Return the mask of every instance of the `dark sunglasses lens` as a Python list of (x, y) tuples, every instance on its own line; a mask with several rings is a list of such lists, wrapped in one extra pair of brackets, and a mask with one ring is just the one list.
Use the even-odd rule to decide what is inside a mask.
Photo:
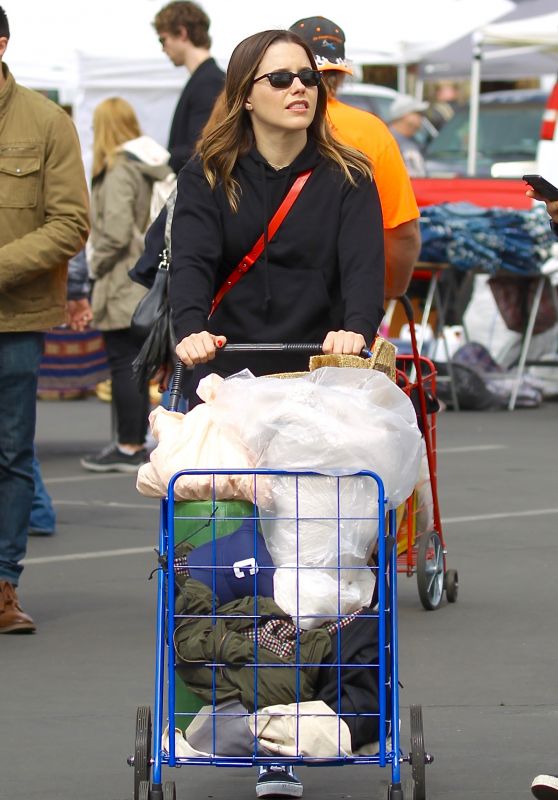
[(321, 80), (321, 75), (319, 71), (308, 68), (299, 71), (299, 73), (295, 73), (284, 71), (269, 73), (268, 77), (272, 88), (284, 89), (290, 87), (297, 76), (305, 87), (313, 87), (318, 86)]
[(294, 79), (293, 73), (288, 72), (273, 72), (268, 75), (269, 81), (273, 88), (282, 88), (280, 89), (288, 88), (292, 83)]
[(321, 79), (321, 75), (318, 70), (308, 69), (302, 69), (298, 74), (299, 78), (305, 87), (314, 87), (319, 85)]

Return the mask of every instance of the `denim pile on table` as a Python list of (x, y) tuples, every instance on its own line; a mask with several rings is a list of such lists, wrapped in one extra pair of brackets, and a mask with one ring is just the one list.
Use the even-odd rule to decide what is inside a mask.
[(422, 239), (421, 260), (432, 262), (447, 262), (460, 271), (475, 269), (489, 274), (502, 269), (521, 274), (539, 271), (542, 265), (550, 256), (550, 249), (555, 239), (549, 227), (547, 210), (541, 205), (528, 210), (518, 210), (506, 208), (483, 208), (467, 202), (437, 204), (422, 208), (420, 222)]

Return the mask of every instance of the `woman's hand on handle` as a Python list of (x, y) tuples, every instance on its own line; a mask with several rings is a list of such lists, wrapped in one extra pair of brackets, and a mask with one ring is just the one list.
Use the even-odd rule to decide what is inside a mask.
[(225, 336), (212, 334), (207, 331), (201, 331), (203, 332), (191, 334), (183, 339), (176, 347), (176, 353), (179, 359), (188, 367), (192, 367), (197, 364), (201, 363), (205, 363), (215, 358), (216, 351), (224, 346), (227, 340)]
[(338, 331), (329, 331), (325, 338), (322, 347), (324, 354), (345, 354), (360, 355), (363, 349), (368, 346), (362, 334), (349, 331), (340, 330)]

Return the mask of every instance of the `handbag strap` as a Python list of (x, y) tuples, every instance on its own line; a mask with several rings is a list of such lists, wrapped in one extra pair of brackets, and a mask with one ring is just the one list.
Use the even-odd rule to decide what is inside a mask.
[[(209, 317), (214, 313), (224, 297), (251, 268), (258, 259), (264, 250), (265, 238), (263, 233), (253, 247), (241, 260), (220, 287), (213, 300)], [(279, 207), (269, 223), (267, 241), (271, 241), (312, 173), (312, 168), (299, 174)]]

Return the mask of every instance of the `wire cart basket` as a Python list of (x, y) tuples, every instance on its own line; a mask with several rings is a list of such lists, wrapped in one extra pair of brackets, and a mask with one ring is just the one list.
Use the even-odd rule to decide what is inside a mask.
[[(370, 470), (336, 477), (310, 471), (228, 470), (182, 470), (170, 480), (167, 497), (161, 500), (158, 557), (154, 704), (137, 709), (134, 753), (127, 759), (134, 771), (134, 800), (175, 800), (176, 782), (163, 779), (163, 769), (194, 766), (249, 767), (272, 765), (341, 767), (374, 765), (391, 770), (387, 796), (393, 800), (425, 800), (425, 767), (434, 759), (425, 751), (421, 706), (410, 706), (411, 748), (404, 752), (400, 739), (399, 671), (398, 664), (396, 510), (389, 510), (381, 477)], [(335, 557), (319, 567), (299, 562), (299, 543), (313, 524), (336, 545)], [(263, 534), (272, 525), (286, 526), (295, 538), (290, 564), (276, 567), (266, 556)], [(208, 501), (175, 501), (175, 482), (183, 476), (211, 476), (212, 496)], [(222, 475), (242, 475), (253, 483), (253, 502), (219, 499), (215, 483)], [(347, 558), (342, 542), (353, 525), (370, 531), (370, 549), (359, 563)], [(292, 584), (290, 615), (276, 607), (266, 588), (283, 571)], [(320, 569), (337, 589), (328, 595), (329, 608), (320, 612), (311, 607), (313, 590)], [(363, 580), (370, 588), (368, 605), (355, 607), (346, 604), (353, 587)], [(325, 490), (329, 501), (324, 511), (307, 513), (307, 500)], [(270, 496), (290, 499), (288, 505), (271, 515), (264, 499)], [(242, 528), (243, 549), (226, 550)], [(358, 509), (347, 501), (347, 486), (352, 492), (359, 491)], [(173, 411), (180, 381), (174, 373), (171, 404)], [(402, 764), (411, 764), (411, 776), (402, 782)], [(235, 600), (221, 601), (231, 587)]]

